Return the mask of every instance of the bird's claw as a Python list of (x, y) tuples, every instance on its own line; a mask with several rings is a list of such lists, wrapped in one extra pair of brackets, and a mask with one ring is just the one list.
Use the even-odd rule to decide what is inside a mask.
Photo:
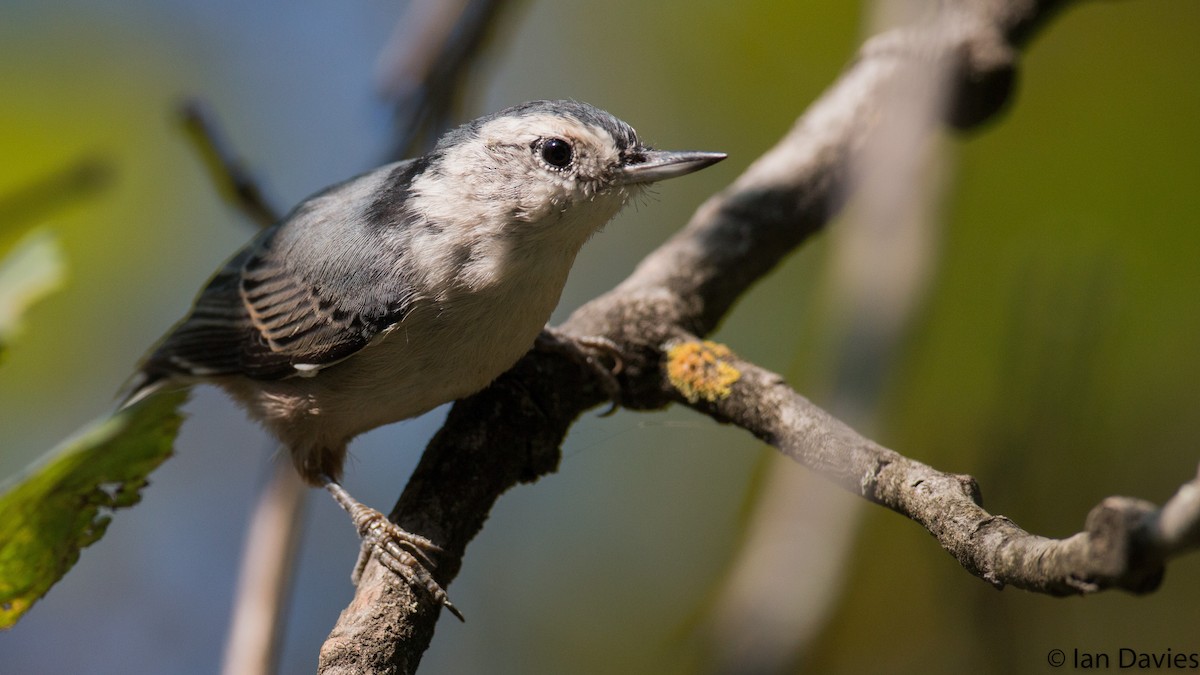
[(326, 488), (350, 516), (362, 540), (362, 546), (351, 578), (353, 583), (357, 586), (373, 552), (383, 566), (413, 586), (424, 589), (429, 595), (461, 621), (465, 621), (464, 616), (450, 600), (447, 594), (429, 572), (437, 567), (432, 557), (444, 553), (442, 549), (426, 538), (410, 533), (391, 521), (380, 512), (357, 501), (336, 482), (331, 480), (326, 483)]
[(408, 532), (386, 518), (376, 510), (374, 516), (358, 528), (363, 544), (351, 579), (356, 586), (373, 552), (380, 564), (403, 579), (411, 585), (422, 588), (434, 599), (461, 621), (465, 621), (464, 616), (450, 600), (448, 595), (432, 576), (429, 571), (437, 566), (429, 556), (442, 553), (442, 549), (425, 538)]

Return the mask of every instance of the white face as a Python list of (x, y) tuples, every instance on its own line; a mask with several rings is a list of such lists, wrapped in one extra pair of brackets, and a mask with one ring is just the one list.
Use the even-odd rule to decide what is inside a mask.
[[(603, 126), (581, 122), (572, 117), (534, 113), (494, 118), (435, 150), (433, 163), (413, 181), (409, 193), (414, 212), (421, 213), (439, 227), (420, 229), (409, 244), (431, 278), (441, 276), (478, 289), (512, 275), (513, 266), (528, 264), (545, 274), (564, 279), (574, 256), (585, 241), (616, 214), (637, 189), (618, 180), (622, 160), (619, 142)], [(546, 283), (553, 288), (555, 300), (563, 282)], [(630, 145), (632, 130), (623, 142)]]
[(572, 119), (547, 115), (531, 115), (518, 118), (503, 118), (490, 122), (480, 129), (480, 139), (502, 168), (523, 172), (523, 176), (512, 176), (518, 182), (526, 182), (533, 202), (579, 201), (594, 196), (614, 187), (614, 173), (620, 165), (621, 159), (616, 141), (608, 131), (598, 126), (581, 123)]
[[(446, 151), (440, 164), (443, 171), (453, 171), (452, 180), (438, 182), (467, 188), (448, 202), (461, 209), (492, 213), (509, 222), (515, 221), (550, 226), (565, 219), (593, 231), (603, 225), (629, 199), (630, 191), (616, 182), (616, 172), (622, 162), (617, 142), (606, 128), (546, 113), (493, 119), (479, 128), (476, 135)], [(576, 209), (587, 213), (571, 214)]]

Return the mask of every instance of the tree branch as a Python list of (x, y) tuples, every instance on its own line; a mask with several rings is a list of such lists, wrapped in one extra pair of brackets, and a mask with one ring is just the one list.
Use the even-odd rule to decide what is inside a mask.
[(232, 146), (222, 133), (214, 115), (203, 102), (197, 99), (184, 101), (179, 110), (180, 121), (186, 133), (204, 162), (209, 175), (221, 196), (260, 228), (268, 227), (278, 221), (282, 213), (268, 203), (259, 184), (233, 151)]
[(1124, 497), (1108, 497), (1088, 514), (1084, 531), (1065, 539), (1049, 539), (1027, 533), (1006, 517), (985, 512), (977, 483), (969, 476), (943, 473), (865, 438), (790, 388), (779, 375), (735, 357), (723, 348), (691, 337), (667, 352), (669, 367), (681, 359), (679, 345), (688, 345), (707, 352), (712, 359), (690, 359), (719, 364), (737, 374), (737, 381), (719, 390), (700, 388), (711, 396), (688, 395), (704, 377), (699, 375), (687, 389), (663, 378), (664, 393), (719, 421), (735, 424), (846, 489), (920, 523), (966, 570), (999, 588), (1010, 585), (1027, 590), (1055, 595), (1081, 594), (1116, 588), (1142, 594), (1156, 589), (1162, 578), (1166, 559), (1200, 546), (1200, 476), (1185, 484), (1161, 510), (1145, 501)]
[[(633, 409), (657, 409), (684, 398), (664, 374), (668, 347), (691, 342), (713, 330), (735, 301), (789, 253), (826, 225), (849, 195), (853, 162), (865, 138), (891, 112), (879, 103), (930, 63), (946, 65), (951, 78), (943, 119), (954, 128), (972, 128), (994, 117), (1010, 98), (1018, 49), (1064, 3), (1060, 0), (964, 0), (942, 4), (925, 24), (884, 33), (868, 41), (845, 72), (777, 144), (727, 188), (703, 204), (685, 228), (648, 256), (622, 285), (577, 310), (562, 327), (564, 334), (606, 336), (623, 349), (622, 404)], [(717, 419), (736, 422), (842, 486), (920, 522), (970, 571), (994, 583), (1062, 594), (1116, 587), (1145, 592), (1155, 586), (1165, 557), (1196, 544), (1197, 483), (1188, 484), (1162, 511), (1132, 500), (1108, 500), (1094, 510), (1085, 532), (1060, 542), (1033, 536), (981, 508), (973, 479), (938, 472), (866, 440), (786, 387), (778, 376), (735, 359), (738, 376), (726, 396), (691, 404)], [(466, 544), (477, 534), (498, 496), (509, 488), (556, 470), (560, 443), (577, 415), (605, 399), (593, 375), (560, 354), (533, 352), (483, 392), (457, 403), (429, 447), (390, 517), (406, 529), (426, 535), (447, 550), (435, 575), (444, 586), (458, 574)], [(441, 609), (372, 562), (322, 650), (320, 668), (322, 673), (414, 672), (431, 639)]]

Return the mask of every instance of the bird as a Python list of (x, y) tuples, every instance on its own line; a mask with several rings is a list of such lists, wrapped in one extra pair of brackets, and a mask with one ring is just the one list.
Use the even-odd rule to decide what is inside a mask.
[(282, 444), (306, 484), (327, 489), (353, 519), (364, 542), (354, 581), (373, 551), (384, 565), (463, 618), (428, 571), (439, 548), (428, 539), (406, 531), (349, 495), (340, 484), (349, 441), (365, 431), (413, 417), (483, 389), (531, 349), (557, 304), (580, 247), (648, 184), (698, 171), (727, 157), (723, 152), (658, 151), (643, 143), (631, 125), (592, 105), (571, 100), (537, 100), (509, 107), (466, 123), (443, 134), (428, 154), (383, 166), (317, 192), (253, 238), (214, 274), (197, 296), (189, 312), (146, 354), (125, 390), (124, 407), (156, 393), (201, 384), (217, 385)]

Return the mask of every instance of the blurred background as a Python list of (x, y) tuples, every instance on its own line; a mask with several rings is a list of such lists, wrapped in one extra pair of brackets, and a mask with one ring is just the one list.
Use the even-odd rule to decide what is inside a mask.
[[(1135, 3), (1079, 3), (1051, 22), (1023, 55), (1015, 105), (995, 123), (968, 136), (941, 135), (921, 278), (871, 376), (870, 396), (838, 405), (856, 360), (844, 339), (838, 232), (871, 208), (851, 204), (846, 216), (747, 295), (716, 336), (742, 355), (784, 374), (801, 392), (855, 420), (878, 441), (941, 469), (977, 476), (988, 508), (1039, 534), (1056, 537), (1078, 532), (1089, 509), (1108, 494), (1132, 495), (1161, 503), (1196, 472), (1200, 443), (1196, 388), (1200, 378), (1200, 78), (1200, 5), (1186, 0), (1151, 0)], [(682, 409), (580, 420), (566, 442), (560, 472), (502, 498), (449, 590), (468, 622), (443, 621), (422, 666), (427, 673), (692, 673), (717, 671), (735, 629), (717, 630), (743, 542), (752, 542), (759, 504), (781, 473), (801, 487), (791, 561), (756, 583), (796, 600), (789, 630), (769, 647), (783, 654), (758, 672), (1006, 672), (1044, 669), (1048, 650), (1200, 652), (1200, 555), (1175, 561), (1156, 594), (1058, 599), (993, 588), (964, 572), (919, 526), (831, 490), (750, 437)], [(88, 160), (107, 167), (109, 179), (87, 194), (35, 215), (65, 250), (68, 284), (35, 308), (0, 369), (0, 476), (10, 476), (111, 404), (116, 391), (146, 348), (176, 321), (210, 273), (251, 234), (252, 226), (220, 199), (175, 118), (181, 99), (197, 96), (210, 107), (275, 204), (282, 207), (383, 160), (391, 137), (389, 109), (377, 98), (377, 62), (404, 4), (367, 1), (4, 0), (0, 19), (0, 199)], [(555, 319), (617, 283), (706, 197), (739, 175), (836, 78), (875, 19), (855, 3), (539, 1), (509, 10), (467, 82), (466, 118), (532, 98), (576, 97), (617, 113), (659, 148), (725, 150), (729, 161), (661, 188), (584, 247)], [(107, 534), (0, 644), (0, 669), (7, 673), (212, 673), (219, 667), (246, 518), (271, 462), (268, 439), (215, 390), (195, 394), (174, 457), (154, 473), (141, 505), (117, 514)], [(348, 578), (359, 547), (351, 524), (326, 495), (312, 491), (280, 671), (312, 672), (320, 645), (353, 592)], [(388, 510), (445, 410), (362, 436), (352, 445), (345, 485), (366, 503)], [(771, 634), (772, 626), (750, 614), (740, 630)]]

